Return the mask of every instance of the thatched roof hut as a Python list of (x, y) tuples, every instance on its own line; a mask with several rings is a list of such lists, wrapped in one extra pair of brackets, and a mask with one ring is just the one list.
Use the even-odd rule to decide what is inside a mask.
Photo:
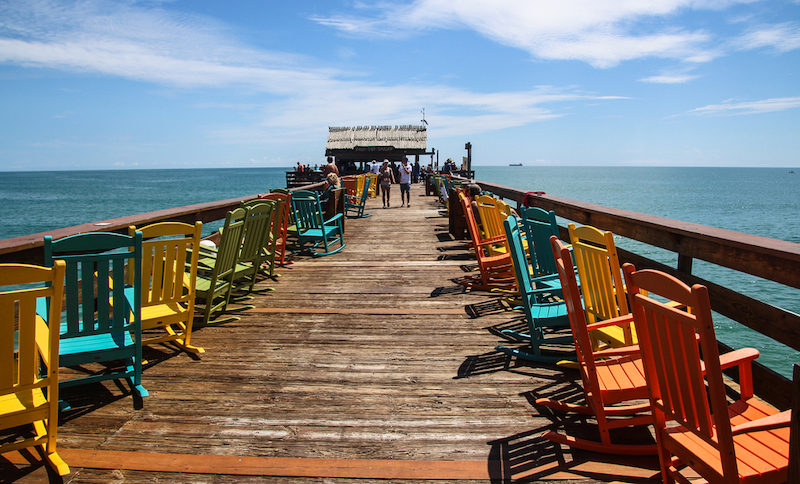
[(335, 156), (337, 164), (351, 162), (363, 162), (375, 159), (388, 159), (394, 161), (399, 160), (410, 155), (432, 155), (427, 149), (427, 126), (421, 126), (408, 125), (404, 126), (369, 126), (347, 127), (329, 127), (329, 134), (326, 146), (326, 156)]

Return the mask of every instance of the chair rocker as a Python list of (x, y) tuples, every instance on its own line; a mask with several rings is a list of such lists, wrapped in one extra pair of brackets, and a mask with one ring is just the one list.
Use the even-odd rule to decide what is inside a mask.
[(241, 248), (241, 243), (247, 210), (243, 208), (239, 208), (227, 213), (221, 233), (220, 242), (216, 256), (206, 274), (198, 273), (196, 287), (196, 297), (204, 300), (203, 318), (202, 325), (221, 324), (239, 320), (239, 317), (229, 316), (210, 321), (211, 315), (215, 313), (244, 311), (254, 307), (250, 305), (228, 308), (234, 284), (233, 280)]
[[(142, 385), (142, 343), (141, 294), (142, 234), (139, 230), (132, 236), (100, 232), (79, 234), (53, 241), (50, 236), (44, 236), (44, 257), (46, 265), (53, 265), (57, 259), (66, 261), (64, 314), (61, 314), (59, 360), (61, 367), (80, 367), (89, 372), (89, 376), (60, 381), (60, 389), (108, 380), (127, 379), (133, 394), (143, 397), (150, 395)], [(125, 367), (110, 367), (105, 371), (92, 372), (82, 365), (111, 362), (116, 360), (125, 360)], [(133, 272), (133, 284), (126, 288), (126, 272)], [(40, 305), (39, 315), (44, 315), (49, 313)]]
[[(648, 380), (649, 398), (653, 411), (663, 483), (688, 483), (689, 479), (684, 474), (687, 466), (711, 484), (750, 483), (784, 483), (788, 478), (789, 444), (791, 411), (780, 412), (753, 396), (751, 364), (759, 354), (757, 349), (747, 348), (725, 354), (720, 359), (707, 287), (697, 284), (690, 287), (670, 275), (652, 270), (636, 271), (632, 264), (624, 264), (623, 270)], [(724, 360), (736, 360), (739, 367), (740, 398), (729, 405), (722, 373)], [(646, 296), (645, 291), (692, 308), (691, 313)]]
[(563, 356), (547, 356), (542, 354), (541, 346), (553, 344), (572, 344), (572, 335), (549, 337), (544, 336), (543, 328), (564, 328), (569, 327), (569, 319), (565, 302), (553, 302), (541, 300), (542, 294), (551, 292), (550, 288), (536, 289), (529, 272), (528, 262), (523, 245), (518, 220), (515, 216), (511, 215), (504, 222), (504, 228), (522, 302), (528, 328), (528, 334), (507, 330), (502, 331), (503, 334), (517, 341), (526, 341), (530, 343), (530, 352), (498, 345), (495, 349), (509, 355), (527, 360), (550, 363), (557, 363), (565, 359)]
[[(150, 332), (142, 342), (143, 346), (171, 342), (179, 348), (190, 353), (205, 353), (204, 349), (190, 344), (194, 317), (198, 262), (202, 223), (198, 221), (193, 225), (177, 222), (169, 222), (157, 223), (138, 228), (134, 226), (129, 226), (129, 234), (133, 235), (138, 230), (142, 232), (143, 238), (142, 283), (143, 287), (141, 299), (142, 331)], [(134, 273), (128, 272), (128, 285), (132, 287)], [(166, 334), (151, 336), (158, 329), (162, 329)]]
[(365, 178), (363, 189), (360, 198), (355, 194), (347, 194), (345, 197), (345, 216), (348, 218), (364, 218), (372, 216), (372, 214), (364, 213), (366, 201), (369, 196), (369, 190), (371, 179), (365, 176)]
[[(56, 444), (58, 423), (59, 333), (56, 325), (48, 326), (43, 318), (37, 316), (37, 298), (49, 307), (48, 320), (58, 321), (61, 316), (64, 277), (66, 264), (62, 261), (56, 261), (51, 268), (19, 264), (0, 264), (0, 285), (5, 286), (36, 284), (34, 288), (22, 289), (10, 287), (0, 293), (0, 398), (0, 431), (18, 428), (21, 432), (32, 426), (33, 435), (28, 432), (0, 443), (0, 454), (36, 446), (46, 463), (62, 477), (71, 471), (57, 452)], [(18, 315), (14, 314), (18, 306)]]
[[(343, 214), (338, 213), (325, 221), (317, 191), (299, 190), (292, 194), (292, 203), (298, 235), (298, 244), (300, 252), (309, 252), (314, 256), (324, 256), (333, 254), (342, 250), (345, 246), (343, 238)], [(330, 248), (337, 243), (340, 245), (334, 249)], [(305, 246), (311, 244), (309, 248)]]

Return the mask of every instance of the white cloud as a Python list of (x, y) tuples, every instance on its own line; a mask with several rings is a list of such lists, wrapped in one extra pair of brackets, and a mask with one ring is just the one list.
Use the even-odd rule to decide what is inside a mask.
[(722, 102), (724, 103), (705, 106), (688, 111), (686, 114), (705, 115), (729, 115), (752, 114), (781, 111), (800, 107), (800, 97), (785, 97), (783, 98), (775, 98), (757, 101), (743, 102), (736, 102), (732, 100)]
[(390, 26), (402, 25), (410, 30), (424, 30), (469, 28), (498, 43), (525, 50), (536, 58), (555, 60), (580, 60), (599, 68), (608, 68), (627, 60), (649, 57), (677, 59), (692, 62), (707, 62), (720, 54), (707, 47), (714, 37), (708, 32), (669, 26), (670, 21), (684, 11), (690, 9), (721, 9), (739, 2), (734, 0), (652, 0), (644, 2), (635, 0), (563, 0), (555, 3), (550, 0), (495, 0), (490, 2), (478, 0), (417, 0), (408, 5), (384, 4), (375, 18), (337, 16), (326, 18), (316, 16), (313, 20), (351, 34), (375, 36), (397, 31)]
[(743, 35), (733, 42), (734, 47), (743, 50), (750, 50), (762, 48), (772, 48), (781, 53), (786, 52), (800, 48), (800, 28), (796, 23), (790, 22), (780, 24), (764, 26), (765, 25), (750, 29)]
[(37, 68), (47, 68), (112, 76), (179, 88), (234, 88), (262, 98), (263, 121), (257, 126), (216, 131), (231, 141), (282, 140), (302, 137), (333, 125), (359, 125), (367, 118), (378, 124), (399, 124), (408, 119), (418, 119), (418, 109), (425, 107), (430, 117), (437, 117), (437, 135), (447, 136), (465, 133), (475, 133), (516, 126), (561, 116), (542, 106), (549, 104), (599, 98), (591, 94), (545, 87), (513, 92), (481, 93), (443, 85), (384, 85), (349, 79), (350, 73), (315, 67), (320, 61), (286, 53), (263, 51), (238, 43), (225, 27), (209, 19), (160, 9), (136, 7), (136, 3), (116, 3), (87, 0), (63, 5), (43, 0), (0, 4), (0, 63)]
[(656, 83), (663, 84), (676, 84), (685, 83), (690, 81), (699, 77), (695, 75), (661, 75), (657, 76), (652, 76), (645, 78), (640, 79), (640, 82)]

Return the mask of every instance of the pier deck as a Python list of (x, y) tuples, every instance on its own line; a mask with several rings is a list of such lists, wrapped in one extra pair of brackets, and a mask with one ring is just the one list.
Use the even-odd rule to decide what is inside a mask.
[[(63, 482), (84, 483), (113, 482), (315, 482), (338, 483), (384, 479), (423, 482), (488, 482), (492, 480), (659, 483), (656, 458), (636, 458), (569, 451), (540, 438), (544, 431), (566, 425), (589, 436), (594, 428), (577, 418), (555, 415), (534, 405), (535, 398), (556, 395), (582, 400), (577, 371), (523, 363), (494, 351), (494, 345), (509, 343), (497, 335), (498, 328), (524, 325), (521, 312), (510, 310), (487, 292), (468, 292), (452, 281), (475, 263), (460, 242), (451, 240), (434, 198), (423, 196), (423, 185), (413, 185), (411, 208), (382, 209), (380, 200), (368, 200), (367, 212), (374, 217), (347, 220), (344, 251), (324, 258), (296, 257), (275, 282), (263, 282), (276, 290), (254, 297), (255, 309), (241, 313), (240, 321), (197, 329), (192, 342), (207, 351), (195, 358), (168, 346), (146, 347), (143, 383), (150, 393), (139, 410), (134, 409), (126, 384), (108, 383), (62, 391), (62, 397), (73, 407), (63, 412), (58, 437), (59, 450), (73, 471)], [(24, 465), (23, 454), (0, 456), (0, 482), (48, 482), (45, 467)], [(394, 205), (399, 205), (399, 190), (393, 190)]]

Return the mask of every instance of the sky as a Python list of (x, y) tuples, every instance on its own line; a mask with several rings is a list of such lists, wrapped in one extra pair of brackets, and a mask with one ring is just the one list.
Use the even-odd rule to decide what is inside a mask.
[(0, 171), (244, 167), (282, 167), (323, 162), (329, 126), (417, 125), (428, 122), (428, 148), (437, 150), (440, 163), (467, 155), (463, 145), (470, 141), (474, 166), (522, 163), (527, 166), (739, 166), (800, 167), (800, 0), (358, 0), (257, 1), (159, 0), (0, 0)]

